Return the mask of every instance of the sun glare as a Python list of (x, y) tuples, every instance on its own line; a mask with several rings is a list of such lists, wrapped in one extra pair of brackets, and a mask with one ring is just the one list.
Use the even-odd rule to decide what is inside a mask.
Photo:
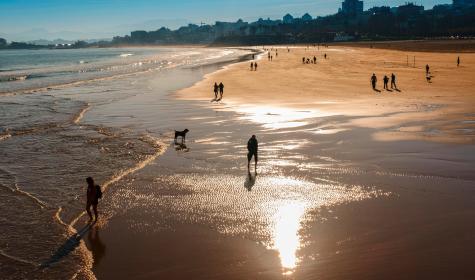
[(281, 264), (285, 275), (293, 272), (297, 265), (298, 261), (296, 253), (300, 246), (300, 237), (299, 235), (300, 223), (305, 211), (305, 204), (301, 202), (295, 201), (290, 202), (286, 201), (281, 206), (275, 216), (275, 225), (273, 237), (274, 247), (279, 253)]

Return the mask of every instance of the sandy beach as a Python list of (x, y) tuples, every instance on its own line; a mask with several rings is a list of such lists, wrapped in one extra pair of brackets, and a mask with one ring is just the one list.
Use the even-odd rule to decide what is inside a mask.
[[(162, 136), (167, 144), (164, 153), (147, 166), (125, 177), (108, 191), (101, 207), (107, 212), (105, 222), (98, 224), (85, 241), (94, 259), (93, 272), (98, 279), (454, 279), (472, 279), (475, 275), (471, 267), (475, 254), (474, 200), (475, 132), (474, 94), (475, 54), (461, 53), (461, 66), (456, 65), (457, 53), (413, 52), (345, 47), (313, 48), (291, 48), (289, 53), (285, 47), (272, 52), (273, 62), (264, 53), (257, 61), (258, 71), (250, 71), (250, 61), (232, 64), (217, 71), (204, 71), (205, 78), (188, 88), (161, 95), (145, 94), (127, 100), (127, 105), (140, 120), (156, 108), (162, 110), (161, 121), (176, 129), (191, 129), (185, 146), (173, 144), (171, 129)], [(256, 134), (260, 144), (258, 173), (246, 171), (246, 143), (251, 134)], [(225, 86), (224, 99), (219, 102), (211, 102), (213, 82), (223, 82)], [(396, 73), (398, 90), (382, 90), (382, 76)], [(378, 92), (371, 89), (370, 77), (373, 72), (378, 76)], [(317, 64), (302, 64), (302, 57), (317, 58)], [(425, 64), (430, 64), (431, 84), (426, 81)], [(166, 76), (152, 83), (166, 82)], [(149, 111), (143, 109), (143, 104), (150, 106)]]

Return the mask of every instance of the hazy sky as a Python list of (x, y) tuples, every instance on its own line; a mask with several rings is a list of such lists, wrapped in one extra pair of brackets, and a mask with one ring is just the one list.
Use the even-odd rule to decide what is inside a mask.
[[(314, 16), (332, 14), (336, 12), (341, 4), (341, 0), (336, 1), (328, 0), (0, 0), (0, 35), (8, 34), (12, 37), (33, 37), (27, 39), (37, 39), (50, 33), (48, 36), (61, 36), (70, 31), (72, 37), (76, 36), (93, 38), (110, 36), (114, 34), (119, 35), (127, 33), (133, 29), (157, 29), (161, 24), (174, 28), (188, 22), (197, 23), (203, 22), (212, 23), (217, 20), (232, 21), (241, 18), (248, 21), (263, 17), (279, 18), (288, 12), (298, 17), (307, 12)], [(394, 6), (403, 4), (409, 0), (369, 0), (364, 2), (366, 9), (373, 6), (389, 5)], [(419, 0), (414, 2), (429, 8), (436, 4), (451, 3), (451, 0)]]

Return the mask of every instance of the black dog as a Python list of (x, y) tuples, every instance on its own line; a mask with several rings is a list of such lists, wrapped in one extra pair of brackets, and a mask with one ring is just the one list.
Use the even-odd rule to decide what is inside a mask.
[(189, 131), (190, 130), (186, 129), (183, 131), (175, 131), (175, 137), (174, 139), (176, 143), (178, 137), (182, 137), (183, 142), (185, 142), (186, 135)]

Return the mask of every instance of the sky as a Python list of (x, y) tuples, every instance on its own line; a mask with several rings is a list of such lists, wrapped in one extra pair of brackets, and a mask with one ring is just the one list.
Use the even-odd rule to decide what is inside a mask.
[[(163, 26), (173, 29), (188, 23), (204, 23), (211, 24), (217, 21), (235, 21), (240, 18), (246, 21), (254, 21), (260, 17), (276, 19), (288, 13), (296, 16), (300, 16), (307, 12), (314, 16), (321, 16), (336, 13), (341, 5), (341, 0), (334, 1), (330, 0), (0, 0), (0, 36), (10, 40), (16, 40), (53, 39), (57, 38), (70, 39), (94, 39), (109, 38), (115, 35), (125, 35), (136, 29), (155, 30)], [(375, 6), (397, 6), (403, 4), (409, 0), (364, 0), (365, 9)], [(413, 2), (424, 5), (427, 10), (437, 4), (451, 3), (451, 0), (418, 0)]]

